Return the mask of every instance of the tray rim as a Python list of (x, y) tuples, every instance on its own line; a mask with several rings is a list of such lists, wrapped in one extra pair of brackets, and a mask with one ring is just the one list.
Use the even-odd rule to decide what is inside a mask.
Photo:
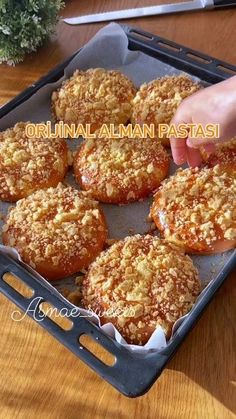
[[(94, 337), (94, 328), (96, 336), (102, 346), (117, 350), (118, 345), (117, 360), (122, 355), (122, 363), (126, 358), (137, 369), (136, 373), (126, 368), (118, 362), (114, 374), (105, 365), (96, 361), (96, 357), (91, 358), (91, 354), (88, 350), (85, 356), (81, 356), (81, 352), (73, 350), (74, 340), (67, 343), (67, 336), (59, 333), (58, 329), (47, 319), (40, 324), (73, 352), (119, 391), (129, 397), (136, 397), (145, 393), (153, 384), (199, 318), (229, 274), (236, 266), (236, 249), (232, 255), (230, 261), (222, 270), (199, 302), (195, 305), (186, 319), (176, 332), (173, 339), (165, 349), (155, 353), (149, 353), (140, 357), (138, 353), (133, 353), (119, 344), (114, 344), (114, 340), (110, 338), (87, 319), (88, 325), (83, 322), (82, 329)], [(128, 38), (130, 49), (137, 49), (162, 61), (176, 67), (176, 63), (186, 71), (206, 81), (214, 83), (228, 78), (231, 74), (219, 72), (218, 65), (231, 69), (236, 73), (236, 66), (229, 64), (186, 47), (169, 40), (136, 28), (125, 25), (120, 25), (124, 30)], [(0, 109), (0, 119), (28, 99), (42, 87), (47, 84), (57, 80), (63, 75), (64, 69), (81, 49), (81, 48), (72, 55), (10, 101)], [(24, 311), (26, 302), (8, 285), (2, 279), (6, 266), (4, 261), (0, 269), (0, 291)], [(18, 272), (18, 268), (23, 276), (32, 282), (32, 274), (24, 272), (26, 268), (9, 259), (7, 265)], [(201, 62), (193, 62), (188, 58), (188, 53), (202, 57), (210, 62), (206, 65)], [(172, 46), (174, 50), (159, 46), (159, 42)], [(77, 336), (82, 334), (80, 325), (77, 323)], [(150, 366), (149, 372), (141, 369), (146, 366)], [(50, 284), (51, 290), (51, 297), (55, 288)], [(134, 379), (138, 380), (135, 386), (131, 383)], [(55, 300), (55, 306), (60, 300)], [(117, 372), (121, 368), (121, 375)], [(49, 291), (41, 284), (43, 289)], [(0, 250), (0, 260), (2, 255)], [(128, 378), (126, 372), (129, 372)]]

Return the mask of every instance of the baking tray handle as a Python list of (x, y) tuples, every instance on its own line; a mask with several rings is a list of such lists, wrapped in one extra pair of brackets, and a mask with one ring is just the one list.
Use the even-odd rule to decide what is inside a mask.
[[(148, 390), (160, 374), (167, 360), (167, 356), (160, 355), (158, 359), (152, 355), (142, 356), (132, 353), (105, 334), (96, 325), (85, 318), (80, 316), (71, 316), (70, 312), (74, 307), (61, 296), (55, 290), (50, 284), (46, 285), (31, 273), (19, 262), (15, 261), (11, 257), (0, 252), (0, 291), (10, 300), (45, 329), (107, 381), (126, 396), (135, 397), (144, 393)], [(67, 318), (74, 324), (70, 330), (65, 330), (56, 323), (49, 317), (43, 316), (39, 306), (42, 302), (46, 302), (55, 307), (58, 311), (67, 309)], [(102, 346), (107, 351), (115, 357), (115, 361), (114, 365), (110, 366), (104, 363), (78, 341), (82, 335), (87, 335)], [(16, 277), (32, 290), (31, 296), (27, 298), (21, 294), (4, 279), (5, 273), (10, 273)]]
[(185, 71), (202, 79), (210, 83), (214, 83), (222, 81), (236, 74), (236, 66), (225, 62), (192, 49), (184, 46), (177, 43), (134, 27), (130, 27), (126, 25), (122, 25), (123, 28), (129, 40), (129, 48), (132, 50), (139, 50), (158, 59), (183, 71)]

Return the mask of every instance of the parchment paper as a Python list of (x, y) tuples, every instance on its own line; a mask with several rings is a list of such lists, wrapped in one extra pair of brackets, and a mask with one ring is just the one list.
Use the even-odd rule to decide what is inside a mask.
[[(51, 120), (50, 105), (51, 93), (61, 85), (62, 81), (72, 75), (77, 68), (84, 70), (91, 68), (102, 67), (108, 69), (118, 69), (131, 78), (138, 88), (142, 83), (150, 81), (160, 76), (181, 74), (180, 71), (141, 52), (128, 50), (128, 40), (122, 28), (117, 24), (111, 23), (98, 32), (75, 57), (66, 68), (63, 77), (55, 83), (49, 83), (21, 105), (0, 120), (0, 130), (5, 129), (20, 121), (38, 122)], [(150, 226), (146, 221), (152, 199), (148, 198), (142, 202), (133, 203), (125, 206), (102, 204), (106, 217), (109, 230), (109, 238), (122, 238), (128, 235), (139, 233), (147, 233)], [(191, 257), (199, 270), (203, 290), (220, 273), (223, 267), (232, 258), (233, 250), (223, 254), (211, 256), (197, 256)], [(104, 331), (131, 350), (137, 352), (158, 351), (167, 345), (164, 333), (161, 327), (157, 328), (146, 345), (142, 347), (126, 344), (117, 330), (110, 323), (101, 327)], [(54, 284), (59, 292), (66, 286), (73, 287), (74, 283), (74, 278), (67, 278)], [(68, 144), (71, 150), (77, 148), (81, 140), (68, 140)], [(6, 214), (9, 204), (0, 202), (0, 213)], [(69, 183), (78, 188), (70, 171), (66, 179)], [(173, 331), (180, 325), (186, 316), (176, 322)], [(177, 169), (173, 162), (171, 168), (171, 174)], [(40, 277), (47, 287), (53, 287)], [(99, 323), (99, 319), (94, 315), (93, 320)], [(17, 258), (17, 253), (13, 251), (12, 255)], [(0, 220), (0, 229), (4, 222)], [(198, 299), (202, 299), (203, 291)], [(195, 81), (199, 79), (191, 76)], [(91, 320), (91, 312), (88, 316)]]

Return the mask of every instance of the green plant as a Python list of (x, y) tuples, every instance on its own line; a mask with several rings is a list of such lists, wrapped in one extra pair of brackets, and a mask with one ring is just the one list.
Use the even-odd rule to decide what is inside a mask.
[(61, 7), (64, 6), (64, 2), (60, 0), (0, 0), (0, 63), (5, 62), (9, 64), (14, 64), (23, 60), (25, 56), (25, 54), (36, 50), (49, 35), (53, 33), (58, 17), (58, 13)]

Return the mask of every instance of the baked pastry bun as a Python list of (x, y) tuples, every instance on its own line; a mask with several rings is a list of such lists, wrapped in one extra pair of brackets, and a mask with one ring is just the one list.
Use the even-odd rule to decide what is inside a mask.
[(110, 322), (116, 327), (126, 341), (131, 344), (144, 345), (158, 326), (162, 327), (167, 338), (171, 337), (172, 328), (176, 320), (187, 313), (191, 308), (200, 292), (200, 284), (197, 271), (190, 258), (183, 253), (177, 246), (150, 235), (143, 236), (137, 235), (118, 241), (100, 255), (90, 266), (82, 285), (83, 303), (86, 308), (92, 310), (99, 315), (102, 324)]
[(64, 187), (61, 183), (55, 188), (51, 188), (34, 192), (32, 195), (17, 202), (16, 206), (9, 211), (3, 230), (3, 244), (16, 248), (22, 258), (22, 260), (30, 265), (43, 276), (49, 280), (56, 280), (73, 274), (88, 266), (102, 250), (107, 237), (107, 230), (103, 214), (97, 203), (89, 198), (83, 193), (71, 187)]
[(186, 252), (200, 254), (211, 254), (225, 251), (234, 248), (236, 243), (236, 186), (234, 178), (225, 172), (218, 165), (212, 168), (179, 169), (175, 175), (164, 181), (154, 197), (154, 202), (151, 208), (150, 214), (163, 237), (167, 240), (175, 243), (183, 247)]
[(29, 195), (33, 192), (39, 189), (57, 186), (57, 184), (63, 180), (68, 168), (68, 152), (67, 145), (64, 139), (56, 138), (57, 139), (45, 138), (28, 138), (25, 131), (27, 123), (21, 122), (12, 127), (0, 133), (0, 200), (14, 202)]
[[(156, 128), (156, 133), (158, 136), (158, 128), (159, 124), (169, 124), (182, 100), (199, 90), (201, 88), (200, 84), (193, 81), (189, 76), (183, 74), (178, 76), (169, 76), (157, 79), (142, 85), (138, 91), (133, 101), (133, 110), (131, 120), (133, 124), (153, 124)], [(169, 140), (165, 135), (160, 141), (165, 145), (169, 145)]]
[(63, 121), (69, 124), (90, 124), (90, 132), (93, 133), (104, 124), (124, 124), (130, 119), (131, 113), (131, 103), (136, 91), (132, 81), (118, 71), (114, 70), (107, 70), (100, 68), (83, 71), (76, 70), (72, 77), (64, 82), (60, 88), (52, 93), (52, 110), (55, 121)]
[(216, 145), (216, 151), (211, 154), (210, 155), (203, 150), (202, 153), (203, 159), (207, 166), (209, 167), (213, 167), (218, 164), (220, 165), (221, 169), (222, 169), (231, 175), (233, 175), (236, 179), (236, 138), (235, 138), (231, 140), (231, 141), (220, 144), (220, 143)]
[(156, 190), (162, 180), (166, 177), (169, 167), (169, 157), (167, 153), (160, 143), (156, 139), (144, 138), (129, 138), (125, 137), (119, 139), (109, 138), (89, 139), (85, 141), (74, 157), (74, 169), (75, 177), (81, 188), (89, 192), (92, 197), (102, 202), (117, 204), (123, 204), (141, 199), (147, 196), (152, 192)]

